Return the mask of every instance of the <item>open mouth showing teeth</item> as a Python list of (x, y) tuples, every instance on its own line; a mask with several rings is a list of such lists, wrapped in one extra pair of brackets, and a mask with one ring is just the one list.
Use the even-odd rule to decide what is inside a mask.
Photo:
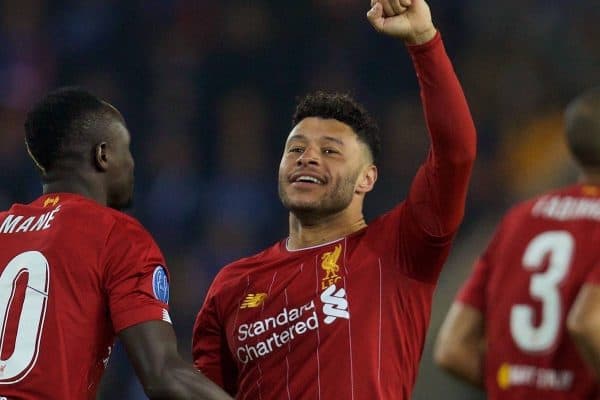
[(318, 184), (323, 184), (323, 181), (311, 176), (300, 176), (293, 181), (295, 182), (302, 182)]

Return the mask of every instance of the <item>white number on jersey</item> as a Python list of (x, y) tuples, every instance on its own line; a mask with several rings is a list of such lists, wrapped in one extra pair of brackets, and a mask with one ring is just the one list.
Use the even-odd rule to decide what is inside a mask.
[(533, 274), (530, 281), (529, 292), (532, 298), (541, 301), (542, 305), (541, 323), (536, 327), (533, 307), (523, 304), (518, 304), (512, 307), (510, 318), (510, 331), (515, 342), (521, 350), (529, 352), (543, 352), (549, 349), (555, 344), (560, 328), (562, 308), (560, 293), (558, 287), (567, 274), (571, 264), (574, 247), (574, 240), (571, 234), (565, 231), (548, 231), (537, 236), (529, 243), (522, 260), (523, 267), (529, 271), (539, 270), (544, 265), (544, 261), (548, 258), (549, 262), (546, 272)]
[[(37, 360), (46, 311), (49, 283), (49, 266), (47, 260), (39, 251), (28, 251), (18, 255), (11, 260), (0, 275), (0, 384), (8, 384), (20, 381), (30, 372)], [(4, 347), (10, 345), (6, 342), (7, 336), (7, 324), (9, 311), (13, 314), (18, 312), (13, 305), (17, 280), (25, 273), (28, 273), (27, 285), (17, 328), (14, 345), (14, 349), (7, 359), (2, 359)]]

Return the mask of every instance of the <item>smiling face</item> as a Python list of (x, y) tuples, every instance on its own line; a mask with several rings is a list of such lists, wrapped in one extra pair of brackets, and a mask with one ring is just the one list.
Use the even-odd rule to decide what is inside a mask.
[(294, 128), (287, 139), (279, 170), (279, 195), (284, 206), (293, 213), (316, 216), (328, 216), (342, 211), (372, 188), (376, 174), (367, 146), (359, 140), (354, 131), (347, 125), (334, 119), (324, 119), (316, 117), (308, 117), (299, 122)]

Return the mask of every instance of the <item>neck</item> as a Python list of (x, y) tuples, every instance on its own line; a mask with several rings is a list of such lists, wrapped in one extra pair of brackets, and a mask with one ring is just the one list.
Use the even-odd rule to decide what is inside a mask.
[(107, 205), (107, 196), (105, 191), (101, 189), (100, 185), (94, 184), (93, 180), (81, 173), (71, 174), (57, 173), (49, 173), (44, 177), (43, 188), (43, 194), (58, 193), (70, 193), (77, 194), (95, 201), (102, 205)]
[(300, 218), (293, 213), (290, 213), (289, 220), (289, 237), (287, 246), (291, 250), (301, 249), (327, 243), (346, 236), (362, 229), (367, 225), (361, 212), (355, 213), (349, 213), (347, 209), (337, 214), (318, 218), (311, 222)]

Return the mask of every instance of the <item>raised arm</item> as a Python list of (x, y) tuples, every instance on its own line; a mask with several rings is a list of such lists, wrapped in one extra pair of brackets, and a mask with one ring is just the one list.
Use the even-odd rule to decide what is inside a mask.
[(421, 97), (427, 124), (431, 139), (431, 145), (427, 161), (419, 170), (410, 190), (408, 202), (413, 217), (421, 228), (429, 235), (439, 237), (455, 233), (462, 219), (470, 175), (475, 158), (476, 146), (476, 132), (463, 91), (444, 48), (441, 38), (433, 25), (429, 8), (425, 0), (378, 0), (373, 3), (367, 17), (376, 30), (401, 40), (407, 45), (415, 67), (421, 90)]
[(436, 341), (434, 353), (435, 362), (438, 366), (460, 379), (476, 387), (483, 388), (483, 362), (485, 347), (483, 317), (480, 311), (473, 307), (456, 301), (452, 306), (441, 328)]
[(600, 286), (592, 283), (587, 283), (581, 289), (569, 313), (567, 320), (567, 328), (579, 351), (579, 353), (592, 369), (599, 380), (600, 377)]
[(129, 357), (148, 397), (153, 400), (166, 399), (172, 400), (183, 399), (225, 400), (233, 399), (218, 386), (207, 378), (190, 364), (183, 360), (178, 353), (176, 338), (172, 327), (169, 323), (161, 321), (151, 321), (138, 324), (122, 330), (118, 335), (125, 347)]

